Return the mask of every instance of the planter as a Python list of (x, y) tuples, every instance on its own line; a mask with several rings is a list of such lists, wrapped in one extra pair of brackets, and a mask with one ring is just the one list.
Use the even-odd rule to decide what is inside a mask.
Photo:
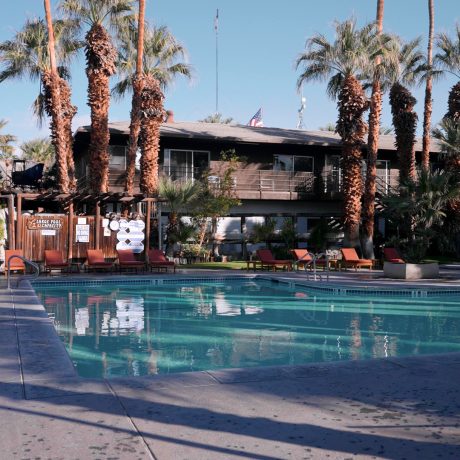
[(439, 278), (439, 264), (437, 263), (418, 264), (404, 263), (398, 263), (384, 262), (384, 276), (389, 278), (415, 280), (416, 279), (430, 279)]

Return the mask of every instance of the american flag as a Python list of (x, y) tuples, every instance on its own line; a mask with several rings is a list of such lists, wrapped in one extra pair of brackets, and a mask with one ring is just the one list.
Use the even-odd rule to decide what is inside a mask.
[(263, 127), (262, 114), (262, 109), (260, 108), (256, 113), (250, 120), (248, 123), (248, 126), (257, 127)]

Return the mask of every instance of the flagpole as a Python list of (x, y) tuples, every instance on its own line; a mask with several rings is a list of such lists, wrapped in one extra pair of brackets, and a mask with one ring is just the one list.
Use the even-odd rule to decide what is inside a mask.
[(216, 114), (220, 113), (219, 112), (219, 108), (218, 89), (218, 76), (219, 78), (218, 71), (218, 27), (219, 11), (217, 8), (214, 26), (216, 34)]

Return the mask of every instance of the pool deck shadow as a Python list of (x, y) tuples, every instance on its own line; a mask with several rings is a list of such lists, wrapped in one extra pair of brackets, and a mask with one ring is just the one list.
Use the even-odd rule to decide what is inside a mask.
[(79, 378), (64, 347), (33, 290), (24, 283), (19, 290), (0, 290), (0, 433), (2, 439), (0, 458), (16, 459), (31, 458), (95, 459), (102, 458), (135, 459), (141, 458), (176, 459), (323, 459), (372, 458), (391, 459), (460, 458), (460, 353), (411, 357), (259, 368), (232, 369), (145, 377), (96, 380)]

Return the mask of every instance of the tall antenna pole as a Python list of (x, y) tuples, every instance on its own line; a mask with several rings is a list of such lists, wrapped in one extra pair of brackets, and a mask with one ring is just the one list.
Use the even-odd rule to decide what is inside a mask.
[(301, 105), (299, 109), (298, 110), (298, 116), (297, 129), (304, 129), (304, 125), (303, 114), (305, 110), (306, 106), (306, 99), (303, 95), (303, 87), (302, 87), (300, 92), (301, 94)]
[(214, 23), (214, 27), (216, 35), (216, 114), (220, 113), (219, 112), (219, 108), (218, 89), (218, 25), (219, 15), (219, 11), (217, 8), (216, 13), (216, 15)]

